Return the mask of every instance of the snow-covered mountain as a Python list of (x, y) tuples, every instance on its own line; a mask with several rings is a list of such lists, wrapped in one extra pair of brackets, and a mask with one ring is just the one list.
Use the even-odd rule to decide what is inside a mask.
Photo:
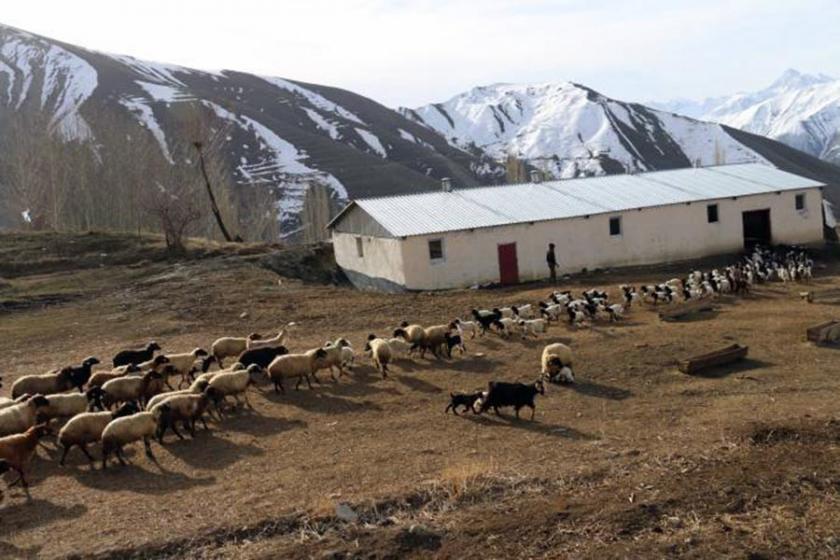
[(253, 186), (269, 189), (276, 197), (281, 230), (287, 234), (298, 228), (305, 194), (311, 185), (325, 186), (336, 207), (349, 198), (437, 188), (439, 178), (448, 176), (461, 185), (497, 182), (503, 175), (503, 168), (481, 153), (454, 148), (432, 131), (371, 100), (348, 91), (273, 77), (263, 77), (232, 71), (208, 72), (91, 51), (0, 25), (0, 135), (11, 114), (46, 115), (51, 133), (68, 142), (81, 142), (104, 154), (101, 165), (108, 166), (108, 146), (101, 146), (116, 121), (125, 128), (124, 138), (148, 134), (158, 145), (161, 158), (175, 165), (174, 145), (192, 141), (179, 136), (177, 124), (186, 111), (200, 111), (213, 120), (212, 126), (230, 130), (225, 149), (232, 178), (245, 189)]
[(499, 161), (511, 156), (522, 159), (556, 177), (669, 168), (764, 160), (759, 154), (731, 137), (721, 126), (651, 109), (642, 105), (617, 101), (581, 85), (565, 82), (532, 85), (502, 84), (474, 88), (445, 102), (402, 111), (405, 115), (438, 131), (455, 147), (483, 149)]
[(680, 100), (649, 104), (661, 109), (701, 119), (720, 123), (749, 132), (775, 139), (799, 150), (833, 163), (840, 163), (840, 80), (822, 74), (812, 75), (789, 69), (768, 87), (756, 92), (742, 93), (698, 101)]

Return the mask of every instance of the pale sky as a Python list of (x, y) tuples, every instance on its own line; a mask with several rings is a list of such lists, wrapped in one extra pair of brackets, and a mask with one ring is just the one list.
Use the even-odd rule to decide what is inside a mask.
[(641, 101), (680, 97), (697, 98), (763, 88), (788, 68), (840, 77), (840, 0), (424, 0), (269, 1), (265, 0), (147, 0), (131, 2), (112, 0), (3, 1), (0, 23), (97, 50), (204, 69), (232, 69), (346, 88), (391, 106), (412, 106), (444, 100), (474, 86), (502, 82), (576, 81), (617, 99)]

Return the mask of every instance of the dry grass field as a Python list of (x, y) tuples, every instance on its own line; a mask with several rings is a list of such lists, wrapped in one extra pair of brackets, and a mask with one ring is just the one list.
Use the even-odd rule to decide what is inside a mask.
[[(556, 326), (538, 340), (503, 340), (494, 335), (467, 341), (468, 356), (398, 362), (384, 381), (363, 357), (351, 377), (280, 395), (260, 386), (251, 396), (255, 411), (242, 411), (182, 442), (169, 435), (163, 446), (152, 444), (159, 463), (146, 459), (139, 444), (131, 447), (131, 465), (94, 471), (77, 450), (61, 469), (54, 441), (48, 437), (32, 465), (31, 502), (15, 487), (0, 506), (0, 557), (197, 558), (661, 558), (835, 558), (840, 556), (840, 436), (838, 351), (805, 342), (805, 327), (840, 315), (837, 305), (800, 301), (801, 285), (771, 284), (746, 297), (721, 299), (718, 310), (684, 322), (661, 322), (652, 308), (634, 308), (623, 322), (578, 329)], [(288, 345), (294, 352), (344, 335), (360, 350), (368, 333), (388, 333), (402, 320), (437, 325), (473, 308), (536, 301), (545, 297), (547, 286), (527, 285), (510, 289), (383, 295), (282, 277), (259, 265), (263, 248), (202, 247), (179, 261), (164, 259), (156, 240), (111, 236), (0, 235), (0, 352), (5, 396), (15, 378), (96, 355), (106, 363), (117, 350), (156, 339), (167, 351), (186, 351), (226, 334), (269, 333), (290, 320), (298, 324)], [(549, 386), (537, 403), (536, 420), (444, 414), (449, 391), (482, 388), (490, 380), (534, 380), (543, 344), (563, 340), (574, 349), (578, 384), (570, 387)], [(693, 377), (678, 373), (674, 361), (735, 341), (750, 346), (749, 360)], [(591, 274), (563, 284), (571, 289), (667, 279), (674, 270)], [(840, 288), (840, 265), (825, 259), (808, 289)], [(355, 523), (336, 514), (351, 509)]]

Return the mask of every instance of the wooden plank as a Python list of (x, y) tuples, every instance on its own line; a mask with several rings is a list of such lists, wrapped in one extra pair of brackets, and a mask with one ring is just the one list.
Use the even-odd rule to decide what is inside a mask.
[(659, 319), (665, 321), (675, 321), (696, 313), (715, 310), (717, 308), (711, 300), (700, 300), (697, 301), (674, 304), (659, 312)]
[(826, 340), (826, 332), (840, 325), (840, 321), (836, 320), (832, 320), (810, 327), (806, 331), (806, 336), (807, 340), (816, 343), (820, 343), (833, 342)]
[(706, 369), (726, 364), (738, 360), (743, 359), (748, 354), (748, 347), (734, 344), (729, 346), (709, 353), (696, 356), (683, 360), (678, 363), (678, 367), (681, 372), (688, 374), (693, 374)]

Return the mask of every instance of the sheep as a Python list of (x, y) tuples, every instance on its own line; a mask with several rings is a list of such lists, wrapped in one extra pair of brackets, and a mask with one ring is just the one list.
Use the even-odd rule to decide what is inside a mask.
[(514, 313), (514, 317), (526, 319), (530, 319), (534, 318), (534, 310), (531, 304), (527, 304), (519, 306), (511, 306), (511, 309)]
[(535, 417), (535, 404), (534, 399), (537, 394), (545, 395), (545, 388), (542, 380), (538, 379), (533, 384), (512, 383), (491, 381), (488, 385), (487, 396), (483, 400), (479, 411), (483, 413), (493, 407), (495, 414), (500, 416), (499, 407), (513, 406), (515, 408), (516, 418), (519, 419), (519, 412), (522, 407), (531, 407), (531, 421)]
[(4, 466), (16, 470), (20, 478), (9, 484), (10, 487), (20, 482), (26, 493), (29, 497), (29, 485), (25, 475), (31, 461), (35, 454), (39, 440), (50, 432), (47, 426), (42, 424), (35, 426), (31, 426), (23, 433), (5, 436), (0, 438), (0, 460), (6, 461)]
[(500, 316), (500, 318), (511, 318), (515, 317), (516, 313), (514, 310), (514, 307), (505, 307), (503, 308), (495, 308), (491, 311), (496, 314)]
[(381, 373), (383, 378), (387, 378), (388, 364), (391, 361), (392, 353), (391, 347), (386, 339), (379, 338), (374, 334), (370, 334), (364, 350), (367, 354), (371, 356), (375, 365)]
[[(188, 373), (197, 359), (209, 356), (207, 351), (201, 348), (196, 348), (192, 351), (187, 353), (173, 354), (167, 354), (166, 356), (169, 360), (170, 371), (174, 373), (182, 375), (182, 381), (186, 379)], [(169, 385), (168, 376), (165, 376), (165, 383), (171, 390), (173, 386)]]
[(490, 327), (493, 322), (501, 318), (501, 315), (493, 311), (472, 309), (471, 313), (475, 320), (479, 326), (479, 335), (483, 336)]
[(102, 371), (94, 372), (88, 382), (88, 387), (100, 387), (108, 381), (134, 373), (138, 373), (142, 370), (136, 365), (130, 364), (125, 366), (120, 366), (111, 371)]
[(462, 355), (466, 353), (466, 348), (463, 342), (461, 335), (459, 334), (452, 335), (452, 334), (447, 332), (445, 336), (446, 349), (447, 351), (447, 355), (451, 360), (452, 354), (452, 348), (458, 348)]
[(470, 338), (473, 339), (475, 338), (478, 328), (476, 322), (472, 321), (463, 321), (459, 318), (455, 318), (450, 324), (450, 328), (458, 331), (462, 338), (463, 338), (466, 332), (470, 332)]
[(144, 349), (140, 350), (129, 349), (118, 352), (112, 360), (114, 368), (131, 364), (136, 365), (140, 363), (148, 361), (152, 359), (155, 351), (161, 350), (161, 347), (155, 342), (151, 340)]
[(137, 403), (129, 402), (124, 404), (115, 411), (93, 412), (87, 412), (75, 415), (60, 429), (58, 436), (58, 443), (64, 448), (59, 464), (64, 467), (66, 457), (69, 451), (74, 445), (79, 447), (93, 466), (94, 460), (87, 449), (87, 445), (100, 440), (103, 431), (107, 425), (114, 419), (140, 412)]
[(239, 395), (243, 396), (245, 403), (249, 408), (253, 408), (247, 396), (247, 388), (255, 382), (254, 376), (262, 373), (263, 370), (257, 365), (252, 365), (247, 368), (248, 369), (222, 373), (213, 377), (209, 383), (206, 392), (212, 396), (217, 409), (221, 415), (220, 403), (225, 397), (229, 395), (233, 396), (237, 403), (240, 404)]
[(436, 325), (423, 329), (423, 338), (419, 341), (414, 342), (414, 346), (420, 350), (420, 357), (424, 358), (426, 350), (430, 350), (436, 358), (440, 358), (440, 351), (442, 347), (446, 347), (446, 338), (450, 330), (449, 325)]
[(515, 320), (512, 318), (507, 318), (503, 317), (493, 322), (492, 326), (496, 328), (499, 335), (507, 338), (508, 337), (512, 336), (514, 328), (516, 324)]
[(355, 352), (352, 347), (349, 346), (341, 348), (341, 363), (342, 367), (346, 370), (352, 370), (355, 366)]
[(179, 390), (186, 383), (195, 381), (197, 372), (201, 371), (201, 374), (208, 373), (210, 367), (213, 363), (217, 363), (218, 359), (213, 355), (208, 356), (200, 359), (195, 363), (193, 365), (187, 373), (185, 377), (183, 377), (179, 383), (178, 388)]
[(317, 365), (317, 360), (323, 360), (327, 358), (327, 352), (322, 348), (317, 348), (301, 354), (286, 354), (278, 356), (271, 362), (267, 369), (269, 377), (273, 384), (275, 392), (285, 392), (282, 382), (284, 378), (291, 377), (298, 377), (295, 389), (298, 390), (302, 380), (306, 379), (309, 388), (312, 389), (310, 376), (314, 376), (313, 373)]
[(79, 366), (69, 366), (60, 370), (68, 372), (73, 386), (77, 388), (80, 393), (83, 392), (83, 387), (89, 380), (92, 374), (92, 367), (100, 363), (100, 361), (95, 357), (87, 357)]
[(255, 364), (259, 366), (265, 370), (275, 358), (289, 353), (287, 348), (283, 346), (277, 347), (262, 348), (247, 350), (238, 356), (237, 362), (241, 364), (245, 367)]
[(73, 388), (73, 383), (69, 370), (63, 369), (55, 373), (50, 373), (38, 375), (28, 375), (18, 378), (13, 384), (11, 390), (11, 395), (12, 399), (16, 399), (25, 394), (38, 394), (47, 395), (64, 392)]
[(151, 460), (156, 461), (151, 449), (150, 440), (155, 434), (159, 424), (158, 419), (150, 412), (139, 412), (133, 415), (117, 418), (108, 423), (102, 433), (102, 469), (107, 469), (107, 459), (114, 453), (122, 465), (126, 464), (123, 454), (123, 446), (136, 441), (143, 440), (146, 454)]
[(203, 392), (209, 385), (209, 379), (197, 379), (186, 389), (156, 394), (147, 401), (145, 408), (150, 411), (155, 405), (173, 396), (183, 394), (198, 394)]
[(210, 353), (216, 360), (220, 367), (224, 367), (222, 362), (225, 358), (238, 356), (243, 352), (248, 349), (248, 345), (249, 341), (261, 339), (261, 335), (257, 333), (252, 333), (243, 338), (233, 337), (221, 337), (212, 343)]
[(159, 355), (147, 361), (137, 364), (137, 368), (141, 371), (153, 370), (158, 371), (164, 366), (170, 363), (170, 361), (168, 357), (164, 355)]
[(195, 438), (195, 422), (200, 419), (204, 427), (208, 429), (203, 417), (212, 399), (209, 392), (196, 394), (185, 394), (175, 395), (159, 403), (150, 411), (157, 420), (157, 429), (156, 433), (158, 441), (162, 444), (167, 429), (171, 429), (179, 439), (184, 439), (177, 429), (176, 425), (179, 420), (188, 431)]
[(450, 393), (450, 402), (445, 411), (446, 414), (451, 410), (456, 416), (459, 415), (458, 410), (458, 406), (463, 406), (467, 410), (473, 410), (474, 415), (476, 412), (473, 405), (482, 397), (482, 391), (470, 393), (464, 393), (454, 392)]
[(155, 371), (150, 371), (141, 376), (128, 376), (114, 379), (105, 383), (102, 387), (106, 394), (106, 403), (109, 405), (122, 402), (137, 400), (142, 403), (163, 390), (164, 380), (163, 374)]
[(0, 436), (21, 433), (35, 425), (39, 415), (49, 404), (49, 399), (39, 394), (33, 396), (26, 400), (0, 410)]
[(393, 332), (393, 338), (402, 338), (407, 342), (413, 345), (421, 343), (425, 335), (423, 326), (415, 324), (411, 325), (404, 321), (400, 326), (400, 327)]
[(520, 328), (523, 340), (529, 334), (537, 338), (538, 333), (542, 334), (547, 332), (548, 322), (546, 319), (532, 319), (528, 320), (520, 319), (516, 322)]
[(545, 346), (542, 353), (541, 360), (541, 372), (549, 381), (557, 383), (574, 383), (575, 379), (572, 367), (572, 351), (567, 345), (560, 343), (554, 343)]
[(402, 338), (396, 337), (394, 338), (386, 339), (391, 349), (393, 358), (406, 358), (410, 357), (412, 346)]
[(312, 373), (314, 377), (319, 370), (329, 368), (331, 377), (334, 382), (338, 382), (333, 372), (333, 367), (337, 367), (339, 371), (339, 375), (347, 375), (342, 366), (342, 349), (351, 346), (349, 342), (344, 338), (340, 338), (335, 341), (327, 341), (323, 347), (327, 354), (326, 358), (317, 362), (315, 370)]
[(0, 410), (2, 410), (23, 402), (27, 401), (32, 395), (27, 393), (13, 399), (6, 397), (0, 397)]
[(560, 317), (565, 310), (565, 304), (555, 303), (551, 304), (547, 304), (543, 302), (539, 303), (540, 312), (541, 316), (546, 319), (550, 321), (551, 320), (559, 321)]
[(288, 335), (288, 328), (294, 325), (294, 323), (289, 323), (279, 331), (277, 335), (273, 337), (264, 339), (262, 338), (251, 340), (249, 339), (246, 344), (246, 349), (254, 349), (279, 346), (284, 345)]
[(87, 411), (98, 410), (103, 411), (105, 408), (103, 401), (105, 394), (104, 390), (99, 387), (92, 387), (82, 394), (77, 393), (59, 394), (54, 394), (49, 397), (49, 404), (39, 414), (39, 418), (47, 421), (57, 418), (68, 418)]

